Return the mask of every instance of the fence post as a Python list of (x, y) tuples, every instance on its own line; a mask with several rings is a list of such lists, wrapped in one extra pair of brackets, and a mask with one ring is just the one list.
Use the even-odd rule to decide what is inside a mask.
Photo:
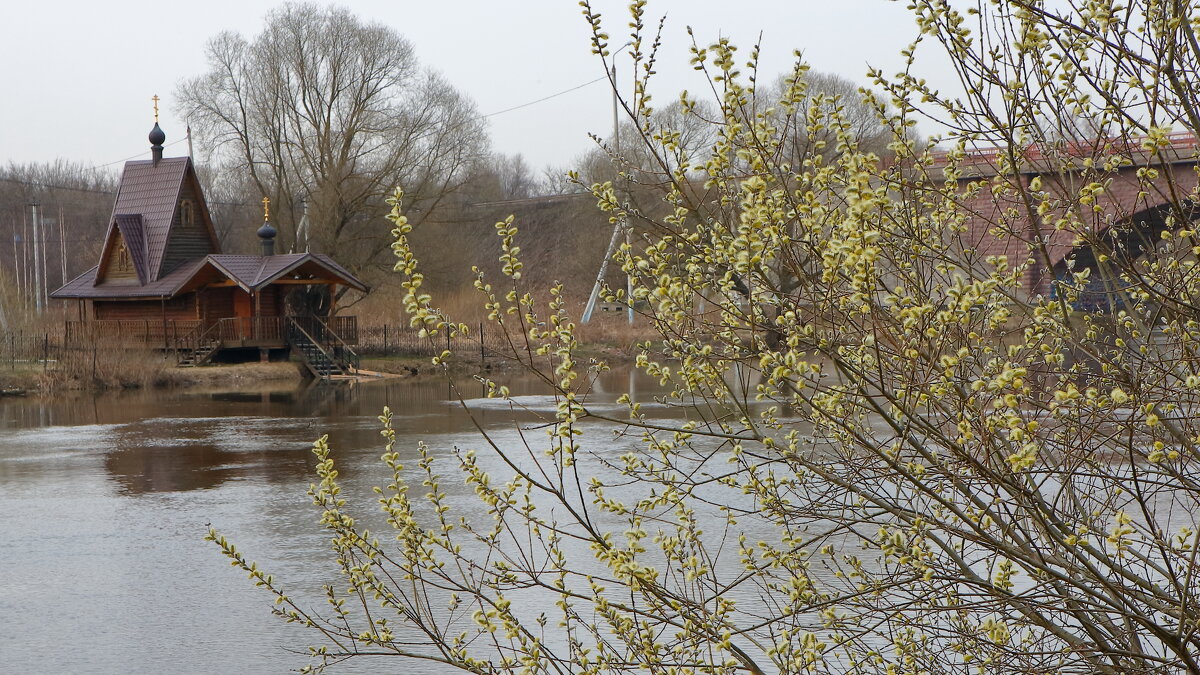
[(385, 322), (383, 325), (383, 355), (386, 356), (388, 355), (388, 326)]
[(49, 346), (48, 341), (48, 333), (44, 333), (43, 338), (42, 360), (43, 366), (44, 373), (48, 367), (48, 350)]

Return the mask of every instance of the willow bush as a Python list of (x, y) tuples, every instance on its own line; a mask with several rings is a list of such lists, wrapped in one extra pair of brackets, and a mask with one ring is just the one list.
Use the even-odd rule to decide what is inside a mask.
[[(368, 534), (348, 511), (326, 443), (317, 443), (319, 483), (312, 488), (344, 575), (325, 614), (306, 609), (215, 532), (226, 553), (276, 596), (279, 615), (321, 631), (315, 666), (364, 652), (431, 659), (477, 673), (1145, 673), (1200, 672), (1197, 445), (1200, 441), (1197, 297), (1194, 166), (1169, 171), (1171, 159), (1195, 160), (1168, 132), (1200, 130), (1196, 107), (1200, 60), (1195, 3), (1152, 0), (958, 3), (915, 0), (911, 8), (920, 32), (901, 74), (872, 73), (877, 93), (860, 92), (892, 139), (884, 152), (863, 150), (838, 96), (809, 96), (802, 62), (770, 101), (755, 89), (757, 46), (744, 61), (728, 41), (692, 49), (692, 64), (706, 73), (720, 105), (714, 143), (701, 157), (682, 154), (673, 130), (652, 125), (649, 91), (658, 41), (645, 27), (643, 2), (632, 5), (631, 58), (643, 77), (624, 105), (655, 160), (635, 175), (659, 177), (670, 217), (638, 224), (645, 235), (619, 253), (634, 281), (631, 299), (659, 338), (638, 348), (637, 367), (671, 389), (666, 399), (689, 410), (686, 421), (659, 421), (627, 397), (627, 416), (589, 407), (588, 385), (606, 365), (577, 358), (575, 306), (555, 292), (542, 304), (522, 287), (518, 222), (496, 224), (505, 277), (476, 282), (494, 327), (509, 337), (513, 357), (544, 378), (559, 402), (542, 445), (507, 446), (487, 437), (456, 455), (461, 476), (440, 476), (433, 449), (420, 447), (416, 475), (405, 469), (384, 412), (386, 484), (376, 491), (390, 531)], [(468, 331), (425, 295), (399, 193), (392, 211), (406, 313), (432, 338)], [(955, 94), (933, 90), (918, 73), (931, 50), (948, 56), (966, 90)], [(635, 222), (620, 181), (592, 186), (600, 208)], [(1133, 201), (1154, 196), (1154, 216), (1122, 217), (1117, 191), (1132, 186)], [(441, 485), (464, 478), (478, 503), (452, 509)], [(621, 456), (605, 453), (615, 424), (641, 440)], [(598, 56), (612, 58), (599, 17), (584, 3)], [(944, 133), (924, 143), (912, 131), (920, 118)], [(500, 383), (488, 384), (492, 397), (509, 395)]]

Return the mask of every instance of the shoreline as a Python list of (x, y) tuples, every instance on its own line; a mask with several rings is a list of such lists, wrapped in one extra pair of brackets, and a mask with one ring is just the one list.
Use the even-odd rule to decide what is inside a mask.
[[(137, 373), (127, 379), (110, 377), (105, 379), (66, 372), (55, 365), (23, 364), (10, 368), (0, 367), (0, 400), (11, 397), (48, 396), (71, 392), (129, 391), (134, 390), (183, 390), (265, 383), (298, 385), (311, 377), (299, 361), (276, 361), (267, 363), (257, 362), (214, 364), (197, 367), (162, 366)], [(362, 382), (390, 379), (420, 379), (443, 376), (443, 370), (432, 364), (429, 356), (364, 356), (361, 360)], [(495, 374), (522, 368), (513, 361), (495, 357), (482, 363), (477, 359), (452, 360), (448, 365), (452, 375)], [(589, 358), (602, 359), (614, 365), (633, 360), (631, 356), (605, 345), (585, 345), (577, 355), (581, 361)]]

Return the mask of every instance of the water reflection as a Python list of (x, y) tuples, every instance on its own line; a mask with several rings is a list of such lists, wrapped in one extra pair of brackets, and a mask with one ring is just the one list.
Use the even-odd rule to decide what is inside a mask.
[[(7, 545), (0, 548), (0, 615), (22, 617), (0, 643), (0, 662), (13, 672), (283, 672), (304, 664), (304, 659), (283, 649), (303, 649), (314, 637), (270, 617), (268, 599), (258, 593), (203, 540), (210, 522), (280, 578), (291, 580), (296, 595), (319, 599), (322, 585), (338, 579), (306, 491), (312, 479), (311, 441), (328, 433), (346, 490), (360, 513), (373, 510), (370, 486), (385, 481), (378, 458), (381, 451), (378, 416), (385, 405), (393, 410), (400, 451), (415, 471), (415, 443), (424, 440), (437, 455), (449, 501), (472, 506), (475, 493), (455, 476), (452, 448), (480, 448), (477, 424), (504, 444), (542, 444), (557, 402), (537, 379), (509, 378), (512, 402), (487, 399), (482, 384), (470, 380), (448, 391), (444, 380), (375, 381), (358, 385), (227, 391), (154, 391), (0, 400), (0, 506), (7, 515), (0, 528)], [(601, 374), (584, 400), (590, 408), (620, 420), (625, 414), (616, 397), (631, 389), (654, 417), (682, 419), (686, 410), (653, 402), (662, 393), (656, 382), (621, 370)], [(613, 459), (639, 440), (610, 433), (600, 422), (587, 422), (599, 432), (588, 436), (588, 451)], [(376, 666), (366, 663), (340, 668), (341, 673), (371, 672)], [(63, 650), (57, 636), (72, 635), (72, 650)], [(217, 650), (221, 655), (219, 667), (205, 668)]]
[[(295, 438), (295, 428), (283, 425), (271, 425), (263, 419), (249, 416), (194, 420), (153, 419), (120, 427), (114, 434), (114, 449), (105, 455), (105, 469), (125, 494), (138, 494), (214, 488), (227, 480), (252, 478), (275, 482), (294, 482), (311, 474), (310, 445)], [(237, 425), (233, 432), (228, 428), (230, 423)]]

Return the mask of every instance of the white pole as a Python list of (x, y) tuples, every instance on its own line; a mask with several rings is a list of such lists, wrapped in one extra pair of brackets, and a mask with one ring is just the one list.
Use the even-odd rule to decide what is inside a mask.
[[(602, 261), (600, 269), (581, 318), (581, 323), (585, 324), (590, 321), (611, 260), (614, 254), (618, 241), (623, 233), (627, 245), (630, 239), (625, 216), (621, 214), (617, 218), (611, 238)], [(612, 83), (612, 118), (613, 122), (612, 137), (612, 146), (615, 157), (614, 166), (619, 170), (620, 150), (619, 121), (618, 110), (619, 110), (616, 83), (617, 74), (614, 53), (614, 62), (611, 66), (610, 72)], [(626, 293), (627, 311), (629, 324), (633, 324), (632, 289), (632, 278), (627, 276)], [(629, 45), (621, 47), (622, 50)]]
[(622, 221), (618, 220), (607, 248), (604, 255), (598, 274), (581, 318), (581, 323), (585, 324), (590, 321), (597, 300), (606, 275), (608, 266), (620, 236), (624, 229)]
[(39, 229), (42, 237), (41, 246), (41, 293), (39, 298), (43, 311), (48, 305), (48, 266), (47, 262), (48, 258), (48, 240), (46, 231), (44, 227), (44, 212), (42, 216), (43, 221), (40, 225)]
[(59, 209), (59, 224), (61, 276), (61, 281), (60, 286), (65, 285), (66, 281), (67, 266), (66, 259), (65, 226), (64, 210), (60, 204)]
[[(23, 244), (23, 239), (19, 233), (15, 232), (16, 225), (14, 220), (13, 227), (14, 227), (13, 242), (14, 269), (16, 281), (16, 299), (19, 306), (23, 297), (23, 291), (24, 287), (23, 280), (23, 270), (22, 259), (18, 245), (18, 241)], [(24, 223), (24, 213), (23, 215), (23, 225)]]
[(42, 254), (41, 247), (41, 221), (39, 209), (37, 204), (32, 204), (33, 269), (34, 293), (34, 305), (36, 312), (40, 314), (43, 308), (43, 302), (42, 277), (43, 267), (41, 263)]
[(32, 284), (32, 280), (30, 275), (29, 256), (29, 251), (28, 212), (22, 206), (21, 258), (22, 259), (21, 272), (23, 281), (22, 308), (27, 311), (30, 307), (30, 289)]

